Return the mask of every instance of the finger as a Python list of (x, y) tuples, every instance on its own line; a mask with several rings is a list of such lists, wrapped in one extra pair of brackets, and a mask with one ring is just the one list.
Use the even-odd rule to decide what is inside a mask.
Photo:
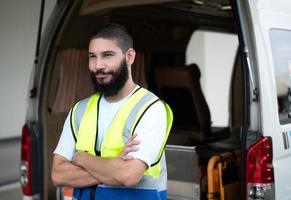
[(120, 156), (124, 156), (132, 152), (135, 152), (139, 150), (139, 148), (137, 147), (127, 147), (129, 148), (125, 148), (120, 154)]
[(119, 157), (121, 158), (121, 159), (126, 161), (128, 160), (132, 160), (135, 158), (133, 156), (125, 155)]
[(130, 147), (133, 146), (141, 144), (140, 143), (140, 141), (138, 140), (134, 140), (126, 144), (126, 147)]
[(129, 143), (135, 139), (137, 135), (135, 134), (133, 135), (129, 138), (128, 143)]
[(135, 152), (139, 150), (139, 148), (137, 147), (128, 147), (124, 149), (122, 153), (122, 155), (125, 155), (131, 152)]

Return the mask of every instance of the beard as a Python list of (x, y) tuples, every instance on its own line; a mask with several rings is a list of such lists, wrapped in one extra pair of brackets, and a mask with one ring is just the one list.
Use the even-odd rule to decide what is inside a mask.
[[(95, 72), (91, 72), (91, 79), (92, 81), (96, 92), (100, 92), (106, 97), (117, 95), (119, 91), (123, 88), (129, 76), (128, 71), (128, 67), (125, 58), (124, 58), (119, 65), (119, 66), (115, 72), (113, 71), (106, 72), (103, 70), (99, 70)], [(96, 75), (99, 75), (97, 74), (109, 75), (109, 73), (112, 77), (111, 80), (107, 83), (99, 83), (97, 80)]]

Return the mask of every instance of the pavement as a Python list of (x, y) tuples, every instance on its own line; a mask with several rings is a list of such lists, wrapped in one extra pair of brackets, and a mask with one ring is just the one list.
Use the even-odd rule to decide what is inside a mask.
[(0, 200), (20, 200), (21, 198), (21, 187), (19, 182), (20, 172), (19, 170), (20, 166), (20, 142), (21, 144), (20, 138), (12, 138), (10, 139), (0, 140)]
[(2, 185), (0, 188), (0, 200), (21, 200), (22, 198), (21, 187), (19, 182), (14, 182), (16, 183), (5, 184), (7, 185)]

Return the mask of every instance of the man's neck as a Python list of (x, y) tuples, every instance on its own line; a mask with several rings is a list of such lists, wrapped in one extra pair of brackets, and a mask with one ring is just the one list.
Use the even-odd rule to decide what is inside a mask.
[(125, 84), (122, 89), (120, 89), (118, 93), (116, 95), (105, 97), (105, 99), (109, 102), (114, 103), (112, 102), (116, 102), (122, 99), (127, 96), (133, 91), (136, 86), (137, 85), (133, 82), (132, 78), (131, 80), (129, 79)]

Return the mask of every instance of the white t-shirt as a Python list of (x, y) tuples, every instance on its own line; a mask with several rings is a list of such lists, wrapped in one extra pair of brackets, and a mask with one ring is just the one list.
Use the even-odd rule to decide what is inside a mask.
[[(136, 140), (140, 140), (140, 144), (137, 146), (139, 149), (139, 151), (128, 153), (135, 158), (143, 161), (149, 166), (157, 161), (159, 152), (163, 146), (166, 134), (167, 121), (166, 116), (166, 111), (164, 105), (161, 101), (157, 101), (148, 109), (142, 117), (135, 130), (135, 134), (137, 135)], [(101, 144), (106, 133), (115, 115), (128, 98), (132, 93), (126, 97), (117, 102), (112, 103), (108, 102), (102, 95), (100, 102), (99, 110), (98, 131), (98, 140), (97, 149), (100, 151)], [(75, 151), (75, 142), (71, 128), (70, 121), (70, 112), (64, 124), (63, 130), (59, 141), (54, 153), (58, 154), (71, 161)], [(138, 88), (136, 86), (135, 90)]]

